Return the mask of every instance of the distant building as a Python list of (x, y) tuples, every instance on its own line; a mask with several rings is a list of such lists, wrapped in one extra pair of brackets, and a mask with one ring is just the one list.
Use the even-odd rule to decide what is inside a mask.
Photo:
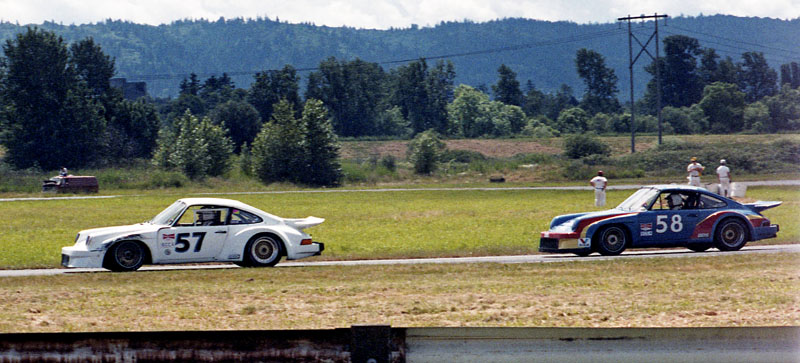
[(146, 82), (127, 82), (125, 78), (110, 78), (110, 84), (111, 86), (122, 90), (124, 98), (128, 100), (135, 100), (141, 97), (147, 97), (147, 86)]

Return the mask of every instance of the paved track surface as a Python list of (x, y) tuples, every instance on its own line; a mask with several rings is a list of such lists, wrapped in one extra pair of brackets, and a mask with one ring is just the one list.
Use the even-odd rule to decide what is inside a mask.
[[(683, 258), (717, 256), (724, 256), (748, 254), (783, 253), (800, 253), (800, 243), (790, 245), (758, 245), (746, 246), (742, 250), (733, 252), (721, 252), (714, 249), (704, 252), (693, 252), (686, 249), (656, 249), (628, 251), (619, 256), (602, 256), (594, 254), (588, 257), (579, 257), (572, 254), (544, 254), (509, 256), (458, 257), (452, 258), (387, 259), (379, 260), (315, 261), (285, 261), (275, 266), (279, 268), (324, 266), (402, 265), (423, 264), (491, 263), (546, 263), (575, 261), (588, 263), (599, 261), (650, 258)], [(83, 273), (111, 273), (103, 268), (86, 268), (64, 269), (55, 269), (0, 270), (0, 278), (7, 277), (41, 276)], [(240, 268), (234, 264), (205, 264), (191, 265), (145, 266), (138, 271), (202, 270)]]
[[(417, 189), (409, 188), (356, 189), (324, 189), (312, 190), (278, 191), (244, 192), (206, 193), (198, 193), (194, 195), (240, 195), (273, 194), (316, 193), (354, 193), (377, 192), (396, 192), (419, 191), (494, 191), (517, 190), (592, 190), (592, 186), (544, 186), (542, 187), (476, 187), (472, 188), (468, 187), (458, 188), (421, 188)], [(107, 196), (77, 196), (55, 197), (35, 197), (13, 198), (0, 198), (0, 202), (29, 201), (52, 200), (79, 199), (97, 199), (125, 197), (118, 195), (109, 195)], [(770, 181), (757, 181), (737, 182), (748, 186), (800, 186), (800, 180), (774, 180)], [(610, 185), (607, 189), (618, 190), (628, 190), (641, 188), (642, 184), (626, 184), (624, 185)], [(125, 195), (129, 197), (135, 197), (140, 195)]]

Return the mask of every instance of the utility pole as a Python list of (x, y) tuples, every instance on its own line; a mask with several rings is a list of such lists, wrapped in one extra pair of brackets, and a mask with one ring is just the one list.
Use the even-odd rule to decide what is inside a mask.
[[(631, 133), (631, 153), (635, 153), (635, 108), (634, 91), (633, 66), (642, 54), (646, 54), (655, 61), (656, 65), (657, 97), (658, 127), (658, 140), (659, 146), (662, 142), (662, 128), (661, 105), (661, 94), (660, 67), (658, 63), (659, 55), (658, 18), (667, 18), (667, 15), (660, 15), (656, 14), (647, 16), (643, 15), (636, 17), (626, 16), (628, 17), (618, 18), (618, 21), (627, 21), (628, 25), (629, 47), (629, 61), (631, 117), (630, 121)], [(631, 29), (631, 20), (640, 20), (650, 19), (655, 19), (655, 25), (654, 31), (649, 38), (644, 44), (634, 35)], [(655, 38), (655, 57), (648, 51), (647, 47)], [(633, 55), (633, 49), (632, 42), (634, 39), (641, 48), (635, 57)]]

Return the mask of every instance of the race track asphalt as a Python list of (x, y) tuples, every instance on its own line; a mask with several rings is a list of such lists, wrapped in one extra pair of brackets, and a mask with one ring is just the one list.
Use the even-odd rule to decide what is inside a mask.
[[(618, 256), (602, 256), (595, 254), (585, 257), (579, 257), (572, 254), (543, 254), (508, 256), (457, 257), (445, 258), (389, 259), (371, 260), (315, 261), (310, 260), (281, 262), (275, 267), (282, 268), (324, 266), (343, 266), (390, 265), (431, 264), (495, 263), (513, 264), (526, 263), (548, 263), (577, 261), (589, 263), (599, 261), (627, 259), (658, 258), (683, 258), (753, 254), (780, 253), (800, 253), (800, 244), (787, 244), (785, 245), (753, 245), (744, 247), (741, 251), (723, 252), (714, 249), (704, 252), (694, 252), (684, 248), (664, 249), (630, 250)], [(52, 269), (0, 270), (0, 278), (9, 277), (40, 276), (85, 273), (112, 273), (103, 268), (69, 268)], [(168, 265), (163, 266), (151, 265), (142, 267), (139, 271), (201, 270), (240, 268), (236, 265), (229, 263), (223, 264), (202, 264)]]

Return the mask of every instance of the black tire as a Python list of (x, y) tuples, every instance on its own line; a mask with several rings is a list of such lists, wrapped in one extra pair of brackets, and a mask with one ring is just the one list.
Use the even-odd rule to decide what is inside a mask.
[(247, 266), (260, 267), (270, 267), (276, 265), (280, 260), (282, 256), (283, 246), (281, 240), (269, 235), (256, 235), (246, 245), (244, 253), (244, 261)]
[(115, 272), (125, 272), (134, 271), (140, 268), (144, 263), (146, 256), (145, 248), (137, 241), (121, 241), (111, 246), (106, 253), (104, 260), (103, 267)]
[(599, 238), (595, 245), (597, 250), (601, 255), (608, 256), (618, 255), (624, 251), (628, 242), (627, 234), (624, 228), (613, 225), (604, 228), (596, 234)]
[(713, 244), (707, 243), (693, 243), (695, 244), (690, 244), (686, 246), (689, 249), (695, 252), (703, 252), (709, 249), (712, 245)]
[(745, 225), (740, 220), (731, 218), (722, 221), (717, 227), (714, 234), (714, 243), (717, 248), (722, 251), (735, 251), (740, 249), (748, 242), (748, 231)]

